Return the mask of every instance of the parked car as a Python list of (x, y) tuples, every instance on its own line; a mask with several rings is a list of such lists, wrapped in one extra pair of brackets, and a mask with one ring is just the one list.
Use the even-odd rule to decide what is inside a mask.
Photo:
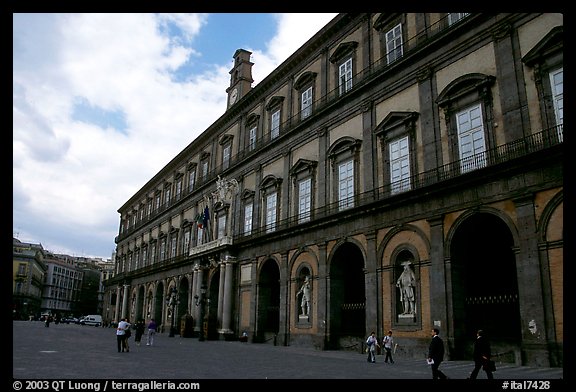
[(102, 316), (98, 315), (87, 315), (80, 320), (80, 324), (83, 325), (92, 325), (98, 327), (102, 325)]

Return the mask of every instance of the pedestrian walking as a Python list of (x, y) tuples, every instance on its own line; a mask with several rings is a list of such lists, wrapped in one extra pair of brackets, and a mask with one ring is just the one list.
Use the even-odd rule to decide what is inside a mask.
[(485, 371), (488, 379), (493, 379), (493, 375), (492, 370), (490, 366), (491, 354), (491, 350), (490, 343), (486, 336), (485, 337), (484, 331), (480, 329), (477, 332), (476, 338), (474, 342), (473, 353), (473, 358), (475, 365), (470, 375), (469, 379), (476, 379), (479, 372), (481, 368)]
[(124, 346), (124, 350), (125, 352), (129, 352), (129, 339), (131, 336), (131, 330), (132, 326), (129, 320), (129, 318), (126, 318), (125, 321), (127, 325), (125, 328), (124, 341), (123, 339)]
[(367, 361), (373, 363), (375, 363), (376, 355), (376, 349), (377, 345), (379, 348), (377, 337), (376, 339), (375, 333), (376, 332), (372, 331), (370, 336), (367, 339), (366, 343), (368, 347), (367, 350), (368, 350), (368, 354)]
[(146, 328), (145, 321), (145, 320), (141, 318), (139, 319), (138, 319), (135, 325), (135, 341), (138, 347), (139, 345), (140, 347), (142, 337)]
[(157, 325), (154, 319), (151, 319), (149, 323), (148, 324), (147, 331), (148, 329), (147, 337), (147, 341), (146, 345), (151, 347), (154, 343), (154, 337), (157, 331)]
[(434, 328), (432, 331), (432, 338), (429, 346), (428, 359), (428, 363), (430, 364), (432, 372), (432, 379), (445, 379), (449, 378), (438, 368), (443, 360), (444, 356), (444, 341), (439, 337), (439, 328)]
[(124, 352), (125, 348), (125, 344), (124, 342), (125, 338), (126, 328), (129, 324), (127, 323), (125, 318), (122, 318), (120, 322), (118, 324), (116, 330), (117, 344), (118, 352)]
[(389, 362), (393, 365), (394, 361), (392, 357), (392, 350), (394, 343), (391, 330), (389, 330), (387, 335), (384, 337), (382, 342), (384, 349), (386, 353), (385, 358), (385, 363)]

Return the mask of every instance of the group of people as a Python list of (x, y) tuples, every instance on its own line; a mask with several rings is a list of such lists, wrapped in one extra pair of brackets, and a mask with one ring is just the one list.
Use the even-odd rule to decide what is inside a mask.
[[(146, 328), (148, 332), (146, 345), (151, 347), (154, 343), (154, 337), (157, 331), (157, 325), (154, 319), (151, 319), (147, 326), (146, 325), (144, 319), (140, 319), (134, 324), (135, 334), (135, 342), (139, 347)], [(116, 332), (118, 352), (129, 352), (129, 339), (131, 336), (131, 332), (132, 326), (128, 318), (122, 318), (117, 327)]]
[[(380, 347), (380, 346), (373, 330), (366, 342), (367, 346), (368, 356), (367, 360), (372, 363), (376, 363), (376, 347)], [(392, 351), (394, 343), (391, 329), (386, 336), (382, 340), (382, 345), (386, 353), (385, 358), (385, 363), (394, 363), (392, 356)]]
[[(491, 358), (491, 348), (488, 339), (486, 338), (483, 330), (478, 330), (476, 336), (473, 347), (473, 353), (474, 367), (468, 379), (476, 379), (480, 370), (484, 370), (488, 379), (493, 379), (493, 371), (490, 366)], [(439, 368), (444, 358), (445, 349), (443, 340), (439, 335), (439, 329), (435, 327), (432, 331), (432, 338), (429, 345), (427, 363), (431, 366), (432, 376), (433, 379), (449, 379)], [(367, 362), (375, 363), (376, 359), (376, 347), (380, 347), (374, 331), (372, 331), (366, 342), (368, 354)], [(388, 331), (388, 334), (383, 338), (382, 343), (386, 352), (385, 361), (393, 364), (392, 354), (392, 350), (394, 343), (392, 335), (392, 331)]]

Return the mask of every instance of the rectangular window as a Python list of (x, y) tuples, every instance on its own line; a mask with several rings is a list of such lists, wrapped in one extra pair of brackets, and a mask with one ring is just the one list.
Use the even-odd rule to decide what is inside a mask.
[(150, 254), (150, 263), (153, 264), (155, 263), (156, 249), (156, 245), (154, 244), (152, 244)]
[(158, 260), (162, 261), (165, 260), (166, 254), (166, 240), (164, 237), (161, 241), (160, 246), (160, 259)]
[(223, 238), (226, 234), (226, 216), (227, 215), (223, 214), (222, 215), (218, 217), (218, 223), (217, 238)]
[(312, 111), (312, 87), (308, 88), (302, 92), (301, 97), (301, 119), (307, 118), (307, 117), (311, 115)]
[(277, 193), (273, 193), (266, 196), (266, 220), (265, 224), (266, 228), (266, 232), (271, 232), (275, 231), (276, 225), (276, 219), (277, 215), (276, 211), (277, 205)]
[(253, 216), (252, 218), (253, 212), (253, 204), (251, 203), (244, 206), (244, 234), (247, 235), (251, 235), (252, 231), (252, 222)]
[(177, 253), (177, 236), (178, 235), (174, 234), (171, 239), (170, 256), (171, 258), (176, 257)]
[[(552, 95), (553, 102), (554, 108), (555, 113), (556, 125), (563, 125), (563, 67), (550, 73), (550, 79)], [(560, 142), (564, 141), (563, 140), (563, 131), (562, 127), (558, 127), (558, 137)]]
[(197, 237), (197, 245), (203, 244), (204, 242), (204, 232), (203, 228), (199, 227), (198, 226)]
[(342, 63), (339, 67), (339, 93), (342, 94), (348, 91), (352, 88), (352, 60), (351, 58)]
[(202, 162), (202, 176), (203, 180), (206, 180), (208, 176), (208, 163), (209, 162), (206, 161)]
[(481, 106), (478, 104), (456, 114), (458, 132), (458, 136), (461, 167), (461, 172), (466, 172), (487, 166), (486, 165), (486, 149), (485, 144), (483, 123)]
[(191, 192), (194, 188), (195, 182), (195, 178), (196, 172), (197, 171), (193, 170), (189, 172), (189, 192)]
[(191, 230), (189, 229), (187, 229), (184, 234), (183, 251), (182, 255), (188, 255), (190, 248), (191, 234)]
[(299, 200), (298, 205), (298, 222), (301, 223), (309, 221), (311, 217), (311, 179), (309, 178), (303, 180), (299, 182), (298, 196)]
[(225, 169), (229, 167), (231, 154), (231, 147), (228, 143), (228, 145), (224, 146), (223, 151), (223, 164), (222, 162), (223, 169)]
[(448, 16), (448, 21), (449, 25), (452, 25), (469, 15), (469, 13), (449, 13)]
[(142, 265), (143, 267), (147, 265), (146, 262), (147, 264), (147, 249), (145, 248), (143, 248), (142, 253)]
[(271, 139), (273, 139), (279, 136), (280, 122), (280, 110), (276, 110), (278, 111), (273, 112), (271, 116), (271, 130), (270, 135), (271, 133)]
[(249, 129), (249, 143), (248, 148), (250, 152), (256, 148), (257, 132), (257, 127), (255, 126)]
[(180, 198), (182, 190), (182, 181), (181, 179), (176, 182), (176, 192), (175, 196), (177, 200)]
[(161, 201), (161, 196), (162, 195), (158, 194), (156, 196), (156, 203), (155, 210), (158, 211), (160, 207)]
[(399, 24), (386, 33), (387, 64), (389, 64), (399, 59), (403, 55), (402, 32), (401, 24)]
[(148, 202), (147, 214), (149, 217), (152, 213), (152, 202), (151, 198)]
[(354, 160), (349, 160), (349, 161), (339, 164), (338, 169), (338, 193), (339, 209), (341, 210), (350, 208), (354, 207)]
[(170, 188), (166, 188), (165, 191), (165, 204), (168, 205), (170, 201), (171, 197), (171, 192)]
[(391, 190), (392, 194), (409, 190), (411, 186), (410, 181), (409, 148), (408, 143), (408, 138), (407, 136), (391, 142), (389, 146), (390, 162), (390, 174)]

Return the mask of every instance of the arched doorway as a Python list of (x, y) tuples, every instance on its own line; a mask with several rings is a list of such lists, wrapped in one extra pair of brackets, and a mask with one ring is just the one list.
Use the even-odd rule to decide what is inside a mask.
[(474, 214), (466, 218), (457, 228), (450, 245), (455, 339), (453, 357), (471, 359), (472, 343), (478, 329), (483, 329), (491, 340), (493, 353), (509, 353), (512, 360), (515, 348), (519, 347), (521, 339), (521, 328), (517, 277), (513, 238), (510, 230), (502, 219), (493, 214), (484, 212)]
[(214, 269), (211, 273), (206, 302), (205, 315), (206, 329), (205, 333), (208, 340), (217, 340), (219, 337), (218, 331), (221, 321), (218, 317), (220, 276), (219, 269)]
[(277, 264), (274, 260), (270, 259), (263, 264), (260, 274), (258, 286), (257, 324), (257, 335), (256, 340), (260, 342), (264, 342), (275, 339), (279, 331), (280, 319), (280, 272)]
[(354, 349), (358, 342), (358, 338), (364, 339), (366, 332), (366, 320), (365, 304), (366, 300), (365, 287), (364, 258), (360, 249), (354, 243), (346, 242), (337, 248), (332, 258), (330, 266), (330, 335), (328, 341), (328, 348), (335, 349)]

